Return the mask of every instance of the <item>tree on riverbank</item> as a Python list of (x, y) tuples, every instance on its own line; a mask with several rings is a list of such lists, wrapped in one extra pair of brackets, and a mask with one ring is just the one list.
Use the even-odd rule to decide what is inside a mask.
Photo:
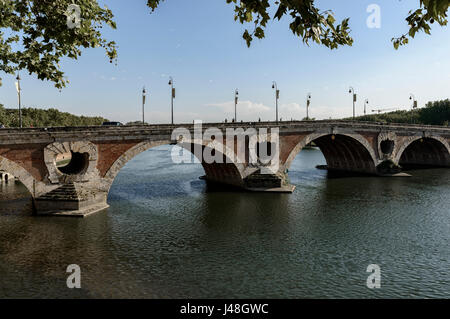
[[(14, 74), (21, 70), (25, 70), (41, 79), (53, 82), (57, 88), (65, 87), (68, 82), (60, 66), (61, 58), (77, 59), (84, 49), (102, 47), (111, 63), (117, 58), (116, 43), (105, 39), (101, 31), (104, 26), (116, 28), (112, 11), (107, 8), (101, 8), (96, 0), (77, 1), (75, 5), (73, 0), (43, 0), (39, 1), (25, 0), (1, 0), (0, 15), (0, 71), (10, 74)], [(242, 36), (249, 47), (254, 38), (261, 39), (265, 37), (265, 30), (270, 20), (280, 20), (284, 17), (290, 18), (289, 30), (307, 44), (314, 42), (332, 49), (353, 44), (353, 40), (350, 35), (349, 19), (345, 19), (338, 24), (331, 10), (322, 10), (317, 7), (317, 0), (304, 0), (300, 1), (284, 0), (273, 1), (267, 0), (225, 0), (229, 4), (235, 4), (235, 20), (242, 24), (252, 24), (251, 30), (246, 29)], [(419, 32), (430, 33), (431, 25), (435, 23), (443, 26), (447, 24), (447, 11), (450, 5), (450, 0), (420, 0), (420, 8), (411, 11), (406, 20), (410, 31), (399, 37), (392, 39), (395, 48), (405, 44)], [(153, 13), (164, 0), (147, 0), (147, 4)], [(276, 9), (273, 17), (269, 13), (272, 9)]]
[(440, 125), (449, 126), (450, 120), (450, 99), (432, 102), (428, 102), (424, 108), (408, 111), (398, 111), (380, 114), (376, 114), (357, 117), (356, 121), (365, 121), (385, 123), (412, 123), (428, 125)]
[[(108, 120), (101, 117), (96, 117), (78, 116), (68, 113), (59, 111), (53, 108), (47, 110), (32, 108), (24, 108), (22, 111), (23, 127), (53, 127), (57, 126), (61, 127), (70, 126), (85, 126), (100, 125)], [(8, 127), (19, 127), (19, 115), (17, 109), (6, 109), (0, 104), (0, 123)]]

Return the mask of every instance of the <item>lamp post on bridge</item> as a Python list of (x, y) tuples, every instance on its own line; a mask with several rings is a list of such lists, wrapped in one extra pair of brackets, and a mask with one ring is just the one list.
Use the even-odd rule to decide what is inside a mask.
[(278, 102), (280, 94), (280, 91), (278, 89), (277, 84), (274, 80), (271, 88), (275, 90), (276, 104), (276, 121), (278, 124)]
[(351, 95), (352, 93), (353, 103), (353, 118), (354, 120), (356, 116), (355, 111), (355, 104), (357, 101), (357, 93), (356, 95), (355, 91), (353, 87), (350, 87), (349, 92)]
[(413, 101), (412, 109), (416, 109), (418, 107), (418, 103), (414, 94), (413, 95), (411, 92), (410, 97), (409, 99)]
[(171, 123), (173, 126), (174, 122), (173, 107), (174, 103), (174, 99), (176, 96), (176, 91), (174, 87), (174, 82), (172, 77), (169, 77), (169, 79), (170, 79), (168, 84), (171, 86)]
[(15, 82), (16, 88), (18, 94), (18, 98), (19, 116), (19, 125), (21, 129), (23, 125), (22, 120), (21, 102), (21, 88), (20, 83), (21, 79), (19, 73), (16, 78), (17, 82)]
[(369, 100), (367, 98), (364, 103), (364, 115), (366, 115), (366, 109), (369, 104)]
[[(411, 93), (409, 99), (413, 101), (412, 108), (412, 110), (413, 110), (417, 109), (418, 105), (418, 103), (414, 94)], [(411, 123), (414, 123), (414, 115), (412, 111), (411, 113)]]
[(239, 93), (237, 88), (235, 91), (235, 112), (234, 121), (237, 122), (237, 106), (239, 97)]
[(145, 110), (146, 94), (146, 90), (144, 85), (142, 92), (142, 124), (145, 125)]
[(306, 105), (307, 115), (306, 120), (309, 120), (309, 108), (311, 103), (311, 99), (312, 99), (311, 93), (308, 93), (307, 97), (307, 101)]

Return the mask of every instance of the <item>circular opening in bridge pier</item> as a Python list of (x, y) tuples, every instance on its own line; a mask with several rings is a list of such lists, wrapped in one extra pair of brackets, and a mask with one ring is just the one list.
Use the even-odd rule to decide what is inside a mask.
[(87, 169), (89, 162), (89, 153), (67, 152), (69, 153), (59, 154), (56, 158), (56, 165), (59, 171), (64, 174), (69, 175), (76, 175), (81, 173)]
[(392, 153), (394, 149), (394, 145), (395, 147), (394, 141), (390, 140), (385, 140), (380, 143), (380, 146), (382, 153), (387, 155), (392, 154)]

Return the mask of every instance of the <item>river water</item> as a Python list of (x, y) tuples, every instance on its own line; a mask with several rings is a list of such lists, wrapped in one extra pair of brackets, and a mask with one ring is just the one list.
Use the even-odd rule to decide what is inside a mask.
[[(346, 177), (332, 178), (314, 166), (326, 163), (319, 150), (303, 150), (294, 161), (289, 173), (291, 182), (298, 186), (294, 194), (267, 194), (209, 190), (204, 181), (197, 178), (205, 173), (200, 164), (172, 164), (169, 145), (152, 149), (138, 156), (126, 165), (117, 177), (109, 196), (110, 209), (84, 219), (31, 217), (29, 196), (21, 184), (0, 185), (0, 297), (115, 298), (416, 298), (450, 298), (450, 169), (415, 170), (410, 178)], [(366, 286), (368, 264), (378, 264), (381, 269), (381, 288), (372, 290)], [(81, 289), (68, 289), (66, 267), (74, 263), (81, 267)]]

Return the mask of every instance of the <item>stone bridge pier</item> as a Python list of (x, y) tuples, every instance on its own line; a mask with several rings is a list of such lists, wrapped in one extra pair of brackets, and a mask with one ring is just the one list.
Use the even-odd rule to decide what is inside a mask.
[[(306, 146), (313, 142), (320, 148), (326, 160), (328, 169), (333, 170), (374, 175), (391, 176), (408, 167), (450, 167), (450, 128), (412, 125), (392, 125), (338, 121), (259, 123), (215, 123), (202, 125), (202, 139), (174, 138), (174, 129), (183, 128), (194, 136), (195, 129), (193, 125), (171, 125), (21, 129), (0, 129), (0, 172), (12, 174), (26, 186), (32, 196), (37, 213), (64, 216), (85, 216), (108, 208), (107, 200), (109, 191), (117, 175), (127, 162), (148, 149), (162, 145), (177, 144), (180, 148), (197, 156), (205, 171), (205, 179), (210, 182), (223, 184), (247, 191), (282, 192), (293, 192), (295, 187), (289, 184), (288, 171), (297, 154)], [(248, 137), (251, 129), (258, 130), (264, 129), (268, 133), (257, 136), (254, 145)], [(229, 129), (235, 130), (236, 139), (232, 141), (225, 133)], [(210, 154), (216, 161), (204, 159), (198, 154)], [(260, 150), (269, 146), (264, 161)], [(237, 142), (240, 135), (244, 136), (242, 143)], [(60, 164), (67, 158), (71, 159), (64, 165)], [(251, 160), (255, 153), (257, 161)], [(219, 139), (219, 134), (226, 138)]]

